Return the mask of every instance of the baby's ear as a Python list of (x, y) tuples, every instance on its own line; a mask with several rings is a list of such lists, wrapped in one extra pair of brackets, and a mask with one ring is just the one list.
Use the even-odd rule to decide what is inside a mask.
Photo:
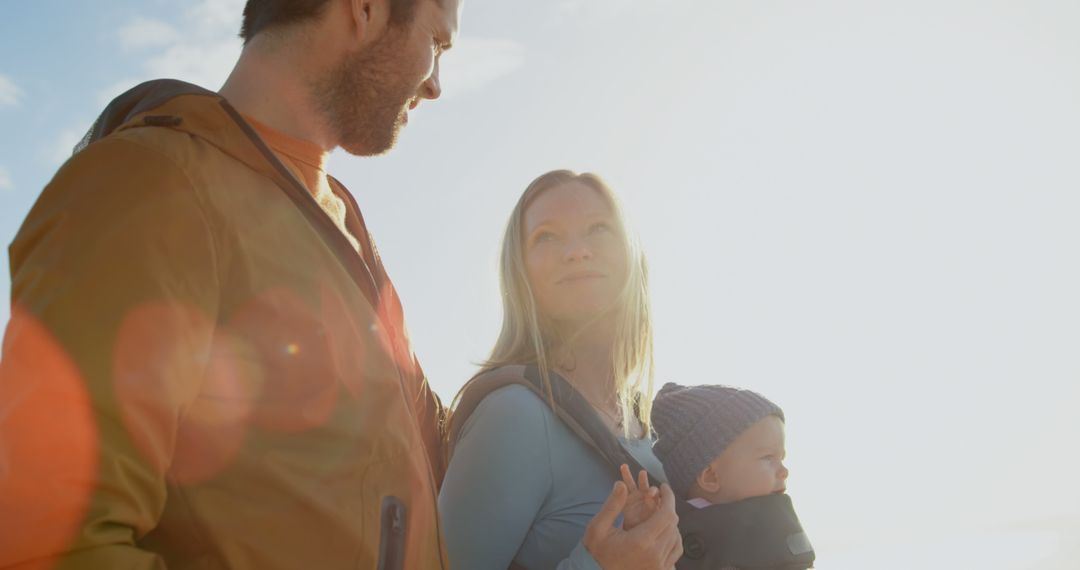
[(720, 480), (717, 471), (711, 462), (696, 478), (696, 482), (699, 488), (706, 493), (713, 494), (717, 493), (720, 488)]

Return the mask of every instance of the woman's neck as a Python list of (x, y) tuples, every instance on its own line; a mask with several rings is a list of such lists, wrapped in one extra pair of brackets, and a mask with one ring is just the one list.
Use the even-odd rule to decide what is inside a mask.
[(605, 351), (597, 350), (583, 350), (579, 347), (574, 347), (568, 361), (558, 367), (580, 393), (595, 406), (613, 406), (616, 394), (614, 374), (610, 350)]
[(617, 384), (613, 367), (614, 336), (612, 327), (605, 323), (598, 322), (587, 328), (563, 335), (569, 342), (562, 348), (558, 366), (559, 370), (565, 373), (578, 391), (595, 406), (599, 405), (610, 406), (615, 400)]
[(631, 437), (642, 437), (642, 427), (635, 417), (623, 418), (619, 405), (616, 387), (623, 379), (616, 378), (613, 363), (613, 356), (615, 345), (614, 327), (609, 320), (569, 336), (570, 342), (565, 346), (557, 369), (597, 411), (606, 425), (615, 433), (621, 436), (624, 432), (623, 424), (628, 419)]

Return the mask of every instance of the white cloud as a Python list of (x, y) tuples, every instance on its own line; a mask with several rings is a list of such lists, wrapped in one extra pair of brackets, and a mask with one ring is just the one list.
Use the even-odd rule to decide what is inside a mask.
[(179, 39), (179, 33), (170, 25), (159, 20), (141, 17), (136, 17), (127, 24), (120, 28), (119, 33), (120, 44), (124, 47), (130, 49), (135, 49), (151, 47), (157, 47), (174, 43)]
[[(167, 22), (140, 16), (134, 17), (118, 31), (117, 39), (122, 48), (144, 50), (146, 57), (130, 76), (112, 82), (97, 92), (97, 103), (102, 108), (117, 96), (144, 81), (161, 78), (179, 79), (214, 90), (222, 85), (239, 56), (242, 46), (238, 36), (244, 0), (201, 0), (185, 11), (179, 22)], [(44, 159), (58, 166), (69, 158), (75, 145), (79, 142), (93, 122), (87, 121), (59, 132), (44, 152)], [(0, 82), (0, 103), (3, 103), (3, 84)]]
[(213, 42), (186, 42), (175, 44), (162, 53), (148, 60), (145, 68), (154, 70), (158, 76), (175, 78), (197, 84), (216, 91), (228, 76), (240, 54), (241, 46), (238, 40), (230, 39)]
[(226, 33), (235, 37), (239, 31), (242, 12), (245, 4), (245, 0), (203, 0), (188, 11), (187, 17), (196, 27), (198, 32), (216, 34)]
[(456, 43), (454, 49), (447, 53), (442, 63), (441, 76), (446, 98), (477, 90), (498, 79), (513, 72), (522, 66), (525, 60), (525, 47), (511, 40), (463, 37)]
[(171, 24), (143, 17), (135, 17), (120, 30), (119, 41), (126, 48), (151, 48), (136, 75), (114, 82), (98, 92), (98, 101), (103, 105), (121, 93), (143, 81), (160, 78), (175, 78), (211, 89), (218, 89), (227, 77), (240, 53), (242, 45), (238, 36), (244, 0), (201, 0), (185, 12), (182, 21)]
[(0, 192), (9, 192), (14, 190), (14, 185), (11, 179), (10, 175), (8, 171), (4, 166), (0, 165)]
[(7, 76), (0, 74), (0, 107), (18, 106), (22, 95), (22, 91)]

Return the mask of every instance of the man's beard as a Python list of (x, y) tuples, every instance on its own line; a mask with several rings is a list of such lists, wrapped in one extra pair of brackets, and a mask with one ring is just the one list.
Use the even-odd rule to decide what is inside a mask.
[(346, 56), (323, 76), (312, 83), (313, 94), (323, 120), (335, 135), (339, 146), (351, 154), (361, 156), (379, 155), (388, 151), (396, 144), (399, 131), (403, 127), (405, 106), (416, 93), (417, 86), (407, 81), (395, 61), (406, 36), (402, 31), (391, 31), (367, 50)]

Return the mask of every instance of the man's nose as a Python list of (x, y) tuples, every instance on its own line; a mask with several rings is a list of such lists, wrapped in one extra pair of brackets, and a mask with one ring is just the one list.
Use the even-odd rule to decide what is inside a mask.
[(431, 75), (424, 81), (421, 91), (421, 96), (427, 99), (434, 100), (440, 97), (442, 92), (439, 75), (439, 60), (436, 58)]
[(781, 481), (786, 480), (789, 475), (789, 471), (787, 467), (781, 463), (777, 476)]

